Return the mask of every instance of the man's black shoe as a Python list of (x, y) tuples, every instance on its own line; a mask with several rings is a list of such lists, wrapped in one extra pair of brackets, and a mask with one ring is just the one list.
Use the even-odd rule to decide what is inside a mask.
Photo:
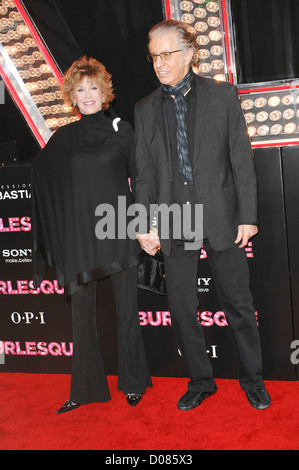
[(177, 405), (178, 409), (185, 411), (191, 410), (196, 407), (200, 405), (203, 401), (203, 400), (216, 393), (217, 392), (217, 388), (216, 388), (209, 391), (189, 391), (180, 398)]
[(255, 390), (248, 391), (247, 390), (246, 395), (251, 406), (256, 409), (258, 410), (262, 410), (266, 409), (270, 407), (271, 401), (270, 397), (268, 393), (265, 389), (253, 389)]

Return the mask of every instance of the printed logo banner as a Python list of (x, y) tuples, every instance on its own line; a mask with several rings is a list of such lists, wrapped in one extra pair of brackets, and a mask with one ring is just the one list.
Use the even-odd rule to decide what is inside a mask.
[[(31, 166), (26, 166), (0, 167), (0, 372), (70, 373), (73, 350), (71, 304), (64, 299), (64, 292), (51, 269), (39, 288), (35, 289), (32, 282), (31, 198)], [(296, 380), (297, 359), (297, 347), (294, 352), (293, 324), (288, 271), (288, 255), (285, 233), (284, 214), (284, 201), (281, 183), (280, 149), (254, 150), (260, 190), (260, 224), (258, 236), (249, 242), (246, 252), (251, 274), (251, 285), (255, 304), (256, 320), (259, 328), (263, 350), (265, 379)], [(187, 372), (174, 338), (167, 296), (138, 289), (139, 305), (139, 318), (152, 376), (174, 376), (187, 377)], [(213, 274), (210, 269), (206, 252), (202, 249), (197, 283), (199, 298), (199, 305), (197, 318), (205, 333), (207, 352), (212, 364), (216, 378), (237, 378), (237, 364), (230, 329), (224, 312), (219, 303)], [(99, 310), (98, 315), (98, 331), (107, 374), (116, 375), (118, 369), (117, 346), (117, 325), (112, 284), (108, 278), (98, 283)], [(272, 193), (267, 192), (271, 180)], [(272, 166), (269, 171), (269, 158)]]

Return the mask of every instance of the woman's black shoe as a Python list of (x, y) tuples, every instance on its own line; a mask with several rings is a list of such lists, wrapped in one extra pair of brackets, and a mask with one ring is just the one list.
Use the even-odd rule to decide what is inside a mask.
[(142, 398), (142, 394), (134, 393), (130, 393), (132, 394), (127, 394), (126, 397), (127, 401), (131, 407), (135, 407), (141, 400)]
[(56, 413), (57, 414), (61, 414), (70, 411), (74, 410), (80, 407), (80, 404), (73, 402), (72, 402), (69, 400), (67, 400), (63, 405)]

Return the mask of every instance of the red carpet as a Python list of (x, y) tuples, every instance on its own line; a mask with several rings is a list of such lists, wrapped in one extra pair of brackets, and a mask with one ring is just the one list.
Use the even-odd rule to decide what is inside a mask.
[(109, 403), (86, 405), (72, 412), (57, 416), (55, 413), (68, 396), (70, 376), (64, 375), (22, 374), (0, 373), (1, 400), (0, 405), (0, 450), (191, 450), (299, 450), (299, 382), (265, 382), (272, 399), (272, 406), (266, 411), (256, 411), (250, 407), (244, 394), (236, 380), (216, 380), (219, 391), (194, 410), (185, 413), (176, 409), (177, 399), (186, 391), (187, 379), (163, 378), (153, 378), (153, 389), (149, 390), (139, 405), (134, 409), (129, 407), (122, 393), (117, 391), (117, 377), (109, 377), (109, 383), (112, 399)]

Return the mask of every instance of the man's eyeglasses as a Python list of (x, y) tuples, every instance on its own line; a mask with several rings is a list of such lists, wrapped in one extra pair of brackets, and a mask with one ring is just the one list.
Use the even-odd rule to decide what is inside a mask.
[(176, 51), (164, 52), (163, 52), (159, 54), (148, 54), (147, 57), (150, 62), (156, 62), (159, 56), (163, 61), (165, 61), (170, 60), (173, 53), (179, 52), (182, 50), (174, 50)]

